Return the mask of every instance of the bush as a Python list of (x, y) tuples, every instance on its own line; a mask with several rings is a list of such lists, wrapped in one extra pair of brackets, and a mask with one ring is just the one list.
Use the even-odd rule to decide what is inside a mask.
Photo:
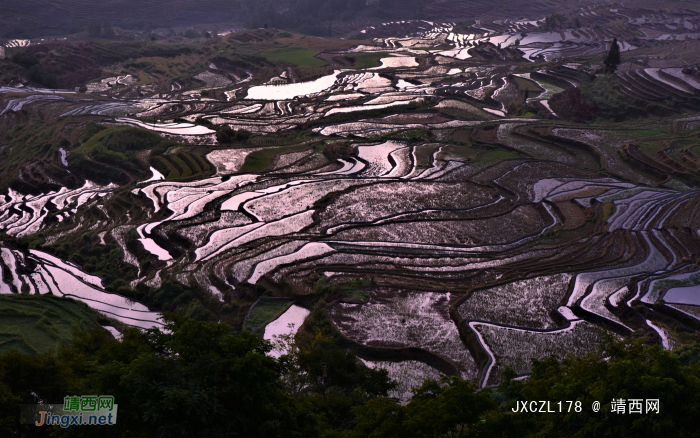
[(579, 88), (571, 88), (562, 92), (554, 94), (549, 100), (549, 104), (553, 110), (558, 115), (565, 119), (578, 122), (592, 120), (599, 112), (597, 105), (591, 101), (581, 92)]
[(88, 140), (96, 134), (108, 128), (105, 127), (94, 122), (90, 122), (86, 124), (80, 134), (79, 141), (84, 142)]
[[(213, 128), (215, 128), (215, 125), (209, 120), (200, 116), (195, 119), (194, 123), (197, 124)], [(208, 94), (208, 92), (205, 95), (205, 90), (201, 92), (203, 96)]]
[(130, 68), (142, 70), (151, 70), (155, 67), (151, 62), (145, 61), (129, 61), (124, 64), (125, 69), (126, 68)]
[(193, 29), (189, 29), (185, 31), (186, 32), (182, 35), (186, 38), (188, 38), (192, 39), (201, 37), (201, 34), (196, 31)]
[(176, 145), (177, 143), (160, 137), (159, 135), (147, 130), (138, 128), (122, 128), (114, 131), (103, 140), (105, 146), (110, 150), (116, 152), (138, 151), (148, 149), (157, 149), (158, 154), (164, 152), (168, 146)]
[(349, 157), (353, 156), (355, 152), (355, 148), (352, 143), (344, 142), (334, 142), (324, 146), (323, 153), (325, 156), (331, 160), (334, 160), (340, 158)]
[(217, 141), (226, 144), (245, 141), (249, 139), (251, 135), (251, 133), (245, 130), (233, 130), (229, 125), (224, 125), (218, 129), (217, 134)]
[(12, 57), (12, 61), (17, 64), (21, 65), (23, 67), (28, 69), (35, 65), (39, 64), (39, 59), (34, 55), (23, 53), (17, 53)]
[(29, 80), (47, 88), (58, 88), (59, 85), (57, 76), (51, 73), (47, 72), (41, 64), (38, 63), (29, 68), (28, 75)]
[(214, 314), (205, 307), (204, 303), (208, 302), (209, 295), (200, 288), (187, 286), (180, 283), (166, 281), (157, 289), (152, 289), (142, 297), (143, 301), (149, 306), (161, 310), (176, 312), (182, 314), (194, 319), (212, 321), (216, 320)]

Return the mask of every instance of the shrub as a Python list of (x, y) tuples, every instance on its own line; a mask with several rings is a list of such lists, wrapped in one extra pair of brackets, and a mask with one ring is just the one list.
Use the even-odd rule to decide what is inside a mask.
[(217, 134), (217, 140), (221, 143), (231, 143), (243, 141), (248, 140), (252, 134), (248, 131), (244, 130), (233, 130), (229, 125), (224, 125), (218, 129)]
[(28, 77), (31, 81), (47, 88), (58, 88), (59, 85), (57, 76), (51, 73), (47, 72), (41, 64), (38, 63), (29, 68)]
[(88, 140), (96, 134), (108, 128), (105, 127), (94, 122), (88, 122), (83, 129), (80, 134), (79, 141), (84, 142)]
[(193, 29), (189, 29), (187, 30), (186, 30), (183, 36), (187, 38), (192, 38), (190, 39), (198, 38), (202, 35)]
[(334, 160), (340, 158), (353, 156), (355, 152), (355, 147), (351, 143), (345, 142), (334, 142), (324, 146), (323, 153), (328, 159)]
[[(200, 116), (195, 119), (194, 123), (196, 124), (214, 128), (214, 124), (209, 120)], [(206, 95), (204, 91), (202, 93), (203, 96)]]
[(37, 64), (39, 64), (39, 60), (33, 55), (28, 54), (20, 52), (16, 54), (12, 57), (12, 61), (17, 64), (21, 65), (23, 67), (28, 69)]
[(581, 92), (579, 88), (571, 88), (562, 92), (554, 94), (549, 100), (549, 104), (554, 111), (561, 117), (568, 120), (577, 121), (584, 121), (593, 119), (598, 114), (599, 110), (596, 104), (590, 100)]

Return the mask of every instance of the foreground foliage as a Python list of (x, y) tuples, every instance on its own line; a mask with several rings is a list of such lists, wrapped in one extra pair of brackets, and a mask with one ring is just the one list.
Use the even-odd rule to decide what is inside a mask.
[[(3, 436), (95, 436), (91, 428), (74, 428), (18, 426), (18, 404), (61, 399), (67, 394), (112, 394), (119, 405), (118, 425), (100, 431), (100, 436), (141, 437), (229, 436), (356, 437), (589, 437), (699, 436), (694, 420), (700, 405), (700, 372), (697, 342), (673, 354), (658, 347), (607, 339), (597, 352), (561, 360), (553, 357), (533, 362), (532, 376), (526, 380), (513, 380), (513, 371), (506, 370), (504, 384), (477, 392), (474, 383), (447, 376), (440, 382), (427, 379), (406, 404), (386, 396), (393, 386), (385, 372), (363, 367), (352, 353), (337, 347), (323, 333), (298, 333), (296, 340), (286, 336), (277, 345), (284, 353), (279, 360), (266, 355), (273, 346), (248, 331), (235, 333), (225, 324), (201, 322), (170, 315), (166, 332), (128, 330), (120, 343), (101, 329), (78, 333), (71, 346), (54, 355), (27, 356), (13, 350), (0, 356), (0, 428)], [(549, 400), (554, 407), (559, 400), (581, 401), (582, 412), (542, 413), (513, 413), (518, 401)], [(611, 399), (660, 399), (660, 414), (612, 414)], [(595, 400), (602, 402), (601, 412), (593, 412), (590, 407)]]

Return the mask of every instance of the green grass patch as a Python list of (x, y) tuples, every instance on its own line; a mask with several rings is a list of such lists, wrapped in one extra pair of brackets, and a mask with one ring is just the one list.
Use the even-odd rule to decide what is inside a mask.
[(412, 50), (419, 50), (428, 51), (437, 50), (439, 51), (450, 50), (454, 48), (454, 46), (450, 45), (441, 45), (439, 46), (428, 46), (422, 47), (424, 46), (417, 47), (413, 47)]
[(352, 285), (344, 289), (343, 298), (347, 301), (360, 303), (364, 303), (368, 301), (369, 297), (368, 293), (361, 289), (354, 287)]
[(177, 155), (169, 155), (169, 159), (173, 161), (173, 163), (181, 169), (180, 178), (186, 178), (192, 176), (193, 172), (189, 165), (180, 157)]
[(367, 286), (377, 286), (373, 276), (370, 280), (356, 279), (343, 285), (331, 285), (327, 284), (327, 277), (323, 276), (313, 285), (313, 290), (314, 294), (328, 299), (341, 299), (346, 302), (357, 303), (363, 303), (369, 301), (369, 295), (366, 291)]
[(275, 157), (279, 154), (309, 148), (308, 144), (299, 145), (267, 148), (253, 152), (247, 155), (244, 163), (240, 170), (241, 173), (252, 172), (261, 172), (268, 168), (272, 163)]
[(0, 353), (15, 349), (24, 354), (39, 354), (58, 349), (69, 344), (76, 330), (87, 330), (102, 326), (98, 321), (106, 319), (85, 304), (71, 299), (44, 295), (2, 295), (0, 299)]
[(382, 66), (381, 65), (380, 59), (390, 56), (387, 52), (377, 52), (375, 53), (361, 53), (353, 54), (350, 57), (354, 58), (355, 62), (350, 68), (357, 69), (362, 69), (376, 67)]
[(201, 163), (193, 155), (186, 152), (182, 152), (184, 153), (179, 154), (181, 158), (187, 162), (195, 173), (200, 173), (204, 171), (204, 168), (203, 168)]
[(166, 175), (166, 179), (177, 179), (197, 177), (204, 177), (209, 176), (212, 172), (212, 167), (204, 157), (197, 153), (191, 152), (177, 152), (163, 155), (155, 156), (150, 157), (150, 164), (163, 174)]
[(647, 142), (640, 144), (640, 149), (644, 154), (649, 156), (653, 156), (659, 151), (664, 149), (665, 145), (660, 143), (656, 143)]
[(438, 144), (422, 144), (415, 147), (414, 154), (416, 163), (415, 162), (416, 167), (426, 168), (429, 167), (434, 153), (439, 146)]
[(181, 158), (181, 159), (187, 163), (189, 167), (193, 170), (193, 173), (201, 173), (202, 169), (199, 163), (188, 153), (181, 153), (177, 155)]
[[(166, 179), (175, 179), (180, 177), (180, 172), (175, 165), (165, 158), (161, 156), (154, 157), (156, 166), (155, 167), (162, 173), (166, 174)], [(161, 171), (164, 167), (167, 171), (165, 172)], [(161, 166), (157, 165), (159, 162)]]
[(286, 48), (274, 49), (266, 51), (263, 54), (267, 59), (273, 62), (281, 62), (302, 67), (318, 67), (327, 65), (326, 61), (316, 58), (315, 56), (318, 52), (309, 48), (295, 47), (288, 47)]
[(387, 138), (408, 140), (412, 140), (416, 141), (421, 140), (428, 140), (432, 138), (432, 134), (430, 130), (426, 129), (418, 128), (413, 129), (403, 130), (387, 134), (385, 137)]
[(544, 92), (536, 96), (530, 96), (530, 98), (534, 98), (537, 100), (543, 100), (551, 98), (553, 95), (564, 91), (564, 89), (545, 80), (538, 79), (538, 84), (545, 88)]
[(606, 222), (608, 219), (612, 214), (614, 210), (614, 203), (610, 201), (604, 204), (602, 208), (603, 216), (603, 222)]
[(538, 115), (532, 112), (527, 112), (526, 114), (513, 116), (515, 118), (537, 118), (538, 116)]
[(161, 137), (157, 134), (144, 129), (133, 127), (112, 127), (97, 131), (99, 127), (87, 125), (81, 138), (84, 138), (93, 133), (86, 141), (77, 148), (69, 152), (68, 159), (70, 169), (75, 175), (100, 182), (112, 181), (121, 184), (129, 183), (130, 175), (132, 179), (144, 177), (149, 174), (148, 166), (139, 156), (140, 151), (151, 150), (151, 156), (162, 154), (170, 147), (179, 146), (176, 142)]
[(527, 89), (530, 93), (529, 97), (536, 97), (536, 95), (544, 91), (537, 83), (529, 79), (523, 78), (516, 76), (512, 76), (512, 79), (521, 91), (526, 91)]
[(632, 130), (624, 132), (626, 136), (630, 137), (647, 139), (651, 137), (660, 137), (667, 136), (669, 133), (665, 131), (648, 129), (642, 129), (638, 130)]
[(483, 153), (480, 148), (463, 145), (458, 145), (452, 144), (446, 147), (443, 147), (443, 159), (462, 161), (469, 161), (476, 160), (479, 154)]
[(256, 329), (257, 332), (261, 332), (265, 325), (273, 321), (285, 312), (293, 304), (293, 300), (279, 299), (275, 299), (273, 300), (260, 300), (250, 312), (246, 321), (245, 329), (250, 330)]
[(212, 168), (206, 158), (199, 154), (190, 154), (190, 156), (198, 162), (203, 172), (209, 172)]
[(95, 150), (101, 146), (112, 152), (123, 153), (138, 151), (155, 148), (164, 151), (169, 147), (180, 145), (172, 140), (167, 140), (155, 133), (145, 129), (134, 127), (111, 127), (100, 130), (93, 126), (87, 125), (81, 138), (83, 138), (94, 132), (94, 134), (77, 149), (76, 152), (91, 155)]

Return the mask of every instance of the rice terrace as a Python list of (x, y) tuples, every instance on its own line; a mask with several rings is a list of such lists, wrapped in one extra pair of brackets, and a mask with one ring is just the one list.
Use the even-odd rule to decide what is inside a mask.
[[(426, 378), (452, 389), (462, 381), (489, 406), (515, 406), (508, 388), (539, 381), (546, 366), (564, 367), (577, 357), (603, 364), (618, 357), (600, 345), (632, 345), (689, 365), (687, 391), (699, 383), (700, 277), (700, 2), (630, 2), (483, 0), (406, 2), (350, 0), (335, 16), (330, 1), (288, 2), (257, 8), (249, 2), (179, 2), (156, 20), (161, 1), (148, 2), (139, 23), (124, 10), (77, 0), (10, 2), (0, 32), (0, 338), (0, 354), (65, 358), (96, 340), (126, 347), (138, 337), (162, 354), (172, 351), (152, 339), (176, 339), (188, 324), (227, 328), (279, 365), (319, 345), (331, 345), (362, 373), (378, 372), (394, 385), (378, 391), (410, 415)], [(318, 430), (352, 430), (358, 436), (479, 436), (492, 417), (456, 421), (467, 431), (371, 426), (361, 422), (363, 401), (347, 396), (347, 424), (325, 411)], [(316, 385), (301, 359), (295, 366), (293, 398)], [(212, 436), (203, 425), (126, 436)], [(561, 417), (568, 428), (538, 436), (570, 436), (583, 425)], [(644, 436), (651, 423), (635, 423), (626, 436)], [(497, 436), (530, 436), (544, 425), (527, 423), (532, 429)], [(127, 422), (129, 405), (122, 399), (119, 414)], [(220, 18), (199, 12), (222, 7)], [(635, 399), (626, 389), (611, 397)], [(597, 431), (574, 436), (609, 436)], [(253, 432), (241, 436), (284, 436)], [(58, 19), (47, 25), (51, 10)]]

